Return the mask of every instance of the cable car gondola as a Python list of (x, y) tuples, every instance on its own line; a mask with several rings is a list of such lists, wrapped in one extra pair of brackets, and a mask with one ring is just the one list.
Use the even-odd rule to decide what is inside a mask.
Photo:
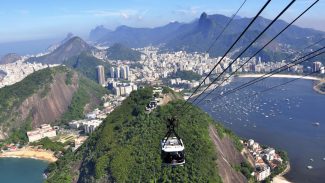
[(168, 131), (165, 136), (161, 141), (161, 155), (162, 161), (164, 165), (169, 165), (174, 166), (181, 165), (185, 164), (185, 155), (184, 150), (185, 148), (182, 140), (175, 131), (175, 119), (173, 118), (168, 120), (168, 124), (167, 125)]

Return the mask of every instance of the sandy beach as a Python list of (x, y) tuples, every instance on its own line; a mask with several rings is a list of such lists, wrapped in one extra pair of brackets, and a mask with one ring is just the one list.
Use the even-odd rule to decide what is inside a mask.
[(290, 171), (290, 164), (288, 164), (288, 165), (284, 171), (280, 174), (273, 178), (273, 179), (272, 183), (291, 183), (291, 182), (287, 180), (284, 176), (284, 175)]
[(49, 151), (37, 149), (30, 148), (26, 147), (28, 148), (24, 148), (14, 151), (8, 151), (1, 153), (0, 154), (0, 158), (9, 158), (7, 157), (16, 158), (30, 158), (42, 160), (50, 162), (54, 162), (58, 160), (57, 159), (54, 155), (54, 153)]
[[(275, 74), (271, 76), (270, 77), (275, 78), (301, 78), (302, 76), (303, 75), (298, 75), (282, 74)], [(239, 74), (238, 77), (244, 78), (248, 78), (263, 77), (261, 76), (265, 77), (268, 77), (268, 75), (264, 76), (263, 75), (265, 74)], [(310, 76), (306, 76), (301, 79), (313, 80), (320, 81), (323, 79), (321, 78)]]

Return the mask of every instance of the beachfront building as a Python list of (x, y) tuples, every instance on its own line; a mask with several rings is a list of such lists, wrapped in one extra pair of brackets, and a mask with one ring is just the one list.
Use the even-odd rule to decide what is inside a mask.
[(34, 142), (46, 137), (50, 137), (48, 138), (55, 137), (56, 135), (56, 131), (55, 129), (51, 127), (52, 126), (48, 124), (44, 124), (39, 127), (41, 128), (38, 128), (32, 131), (28, 131), (27, 134), (29, 141), (30, 142)]
[(269, 147), (265, 148), (261, 147), (259, 143), (254, 141), (253, 139), (250, 139), (245, 142), (244, 143), (245, 147), (250, 153), (254, 159), (254, 167), (255, 169), (252, 175), (254, 175), (256, 179), (256, 180), (261, 181), (265, 180), (266, 178), (270, 176), (272, 171), (283, 163), (283, 161), (279, 154), (278, 154), (274, 148)]

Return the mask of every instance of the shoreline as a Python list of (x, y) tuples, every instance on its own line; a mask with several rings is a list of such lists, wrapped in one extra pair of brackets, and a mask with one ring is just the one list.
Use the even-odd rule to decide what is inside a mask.
[(320, 90), (318, 87), (320, 85), (324, 83), (325, 83), (325, 80), (321, 80), (320, 82), (313, 86), (313, 89), (320, 94), (325, 95), (325, 92)]
[(286, 178), (283, 176), (286, 174), (291, 170), (290, 162), (288, 162), (288, 164), (285, 170), (278, 175), (274, 177), (272, 183), (293, 183), (291, 182)]
[[(274, 78), (291, 78), (293, 79), (300, 78), (303, 76), (301, 75), (285, 74), (275, 74), (269, 77)], [(266, 77), (270, 76), (269, 75), (263, 76), (265, 74), (240, 74), (236, 76), (239, 77), (244, 78), (248, 78), (263, 77), (261, 76)], [(320, 78), (311, 76), (305, 76), (307, 77), (303, 77), (302, 79), (311, 80), (320, 81), (324, 79)]]
[(29, 148), (24, 148), (14, 151), (7, 151), (0, 153), (0, 158), (24, 158), (41, 160), (46, 161), (51, 163), (57, 161), (57, 159), (54, 155), (54, 152), (44, 150)]

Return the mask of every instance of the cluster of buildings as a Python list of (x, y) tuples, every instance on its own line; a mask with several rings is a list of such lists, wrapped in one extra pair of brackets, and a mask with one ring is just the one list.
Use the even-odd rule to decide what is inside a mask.
[(312, 67), (313, 72), (318, 72), (318, 70), (321, 74), (325, 74), (325, 66), (323, 66), (323, 64), (321, 62), (317, 61), (318, 62), (313, 62), (313, 69)]
[[(192, 71), (198, 74), (203, 76), (210, 72), (214, 67), (216, 63), (220, 62), (221, 57), (213, 58), (209, 57), (209, 54), (203, 53), (188, 53), (184, 51), (175, 52), (159, 53), (159, 49), (154, 47), (146, 47), (137, 49), (139, 51), (144, 53), (141, 57), (141, 61), (138, 62), (142, 65), (142, 68), (138, 68), (132, 69), (132, 73), (137, 77), (137, 81), (152, 83), (160, 79), (165, 78), (178, 71)], [(273, 70), (277, 69), (287, 64), (287, 60), (279, 61), (274, 61), (264, 62), (259, 56), (258, 58), (254, 57), (248, 61), (249, 57), (238, 58), (234, 63), (232, 63), (234, 60), (226, 56), (215, 69), (212, 74), (219, 74), (225, 70), (229, 66), (227, 73), (236, 71), (237, 73), (243, 72), (262, 73), (269, 72)], [(288, 68), (286, 72), (300, 73), (307, 72), (311, 72), (316, 70), (320, 70), (324, 75), (325, 69), (321, 62), (314, 62), (312, 67), (306, 67), (302, 65), (292, 65), (292, 67)], [(172, 80), (171, 83), (180, 83), (180, 81)], [(189, 82), (181, 81), (181, 83), (187, 83)], [(192, 85), (196, 85), (193, 82)]]
[(107, 86), (109, 90), (113, 91), (113, 93), (117, 96), (127, 96), (133, 91), (137, 90), (137, 85), (129, 81), (131, 75), (129, 66), (125, 65), (115, 67), (111, 67), (110, 71), (111, 77), (111, 78), (106, 79), (105, 77), (105, 73), (104, 68), (101, 64), (97, 66), (97, 71), (98, 83), (105, 87)]
[[(214, 68), (216, 63), (220, 62), (211, 75), (217, 75), (224, 71), (227, 67), (226, 74), (228, 74), (235, 71), (239, 73), (243, 72), (254, 73), (263, 73), (270, 72), (286, 65), (287, 61), (286, 60), (278, 61), (271, 61), (265, 62), (259, 57), (254, 57), (248, 61), (249, 57), (238, 58), (233, 64), (233, 58), (226, 57), (221, 61), (221, 57), (212, 58), (206, 53), (189, 53), (184, 51), (172, 52), (159, 52), (159, 48), (150, 46), (149, 47), (139, 48), (135, 50), (142, 52), (141, 58), (142, 59), (135, 64), (138, 66), (128, 67), (135, 63), (128, 61), (108, 60), (115, 66), (110, 68), (110, 79), (105, 79), (104, 66), (98, 66), (98, 82), (104, 86), (108, 85), (115, 95), (122, 96), (127, 96), (131, 91), (135, 90), (133, 86), (140, 83), (155, 84), (161, 84), (164, 80), (163, 79), (173, 75), (178, 71), (192, 71), (203, 77), (207, 74)], [(321, 62), (314, 62), (312, 66), (306, 67), (303, 65), (290, 65), (292, 66), (285, 71), (295, 73), (311, 72), (316, 70), (320, 70), (320, 73), (325, 74), (325, 68)], [(201, 81), (191, 81), (178, 78), (167, 80), (169, 86), (181, 88), (196, 88)], [(125, 83), (125, 81), (132, 81), (134, 84)]]
[[(169, 84), (172, 86), (183, 86), (185, 88), (192, 88), (197, 87), (200, 83), (202, 81), (195, 81), (183, 80), (180, 78), (174, 78), (176, 79), (171, 79), (169, 80)], [(209, 78), (207, 78), (204, 83), (205, 85), (210, 83), (210, 82)]]
[(96, 119), (85, 119), (81, 120), (78, 120), (70, 122), (69, 121), (69, 126), (71, 129), (82, 130), (87, 134), (90, 134), (95, 131), (95, 130), (102, 122), (102, 120)]
[(130, 75), (130, 69), (128, 65), (121, 65), (123, 66), (111, 67), (110, 70), (110, 74), (111, 78), (121, 79), (128, 80)]
[[(120, 79), (125, 80), (129, 80), (131, 75), (129, 66), (127, 65), (120, 65), (122, 66), (112, 67), (110, 69), (110, 78), (113, 80), (118, 80)], [(96, 67), (97, 71), (97, 75), (98, 83), (102, 85), (102, 86), (106, 86), (107, 82), (107, 81), (105, 77), (105, 71), (104, 66), (100, 65), (99, 65)]]
[(255, 142), (253, 139), (249, 139), (248, 141), (244, 143), (250, 153), (254, 159), (255, 169), (253, 173), (257, 181), (262, 181), (264, 180), (271, 175), (272, 171), (273, 170), (282, 164), (283, 162), (282, 158), (276, 153), (275, 149), (269, 147), (267, 148), (262, 148), (259, 143)]
[(128, 96), (132, 91), (136, 91), (138, 87), (137, 86), (137, 85), (131, 82), (121, 82), (113, 80), (109, 80), (107, 86), (109, 90), (113, 91), (113, 93), (117, 96)]
[(34, 142), (46, 137), (51, 138), (56, 136), (56, 129), (55, 129), (48, 124), (44, 124), (40, 126), (41, 127), (31, 131), (29, 131), (27, 133), (28, 138), (29, 142)]
[(0, 88), (2, 88), (2, 87), (14, 84), (22, 80), (29, 75), (36, 71), (49, 67), (54, 67), (59, 65), (57, 64), (53, 64), (51, 65), (39, 63), (33, 63), (23, 62), (26, 60), (24, 59), (13, 63), (11, 63), (0, 65), (0, 70), (4, 71), (6, 74), (0, 81)]
[(101, 110), (97, 109), (91, 112), (86, 114), (84, 119), (80, 120), (76, 120), (69, 122), (69, 128), (70, 126), (69, 133), (79, 132), (78, 133), (79, 135), (80, 130), (81, 130), (86, 134), (80, 135), (74, 139), (74, 147), (71, 149), (75, 150), (79, 148), (85, 141), (88, 137), (87, 135), (92, 133), (100, 126), (103, 121), (107, 116), (107, 114), (111, 113), (114, 109), (120, 105), (125, 98), (125, 97), (118, 96), (112, 95), (104, 95), (102, 98), (103, 103), (103, 107)]

